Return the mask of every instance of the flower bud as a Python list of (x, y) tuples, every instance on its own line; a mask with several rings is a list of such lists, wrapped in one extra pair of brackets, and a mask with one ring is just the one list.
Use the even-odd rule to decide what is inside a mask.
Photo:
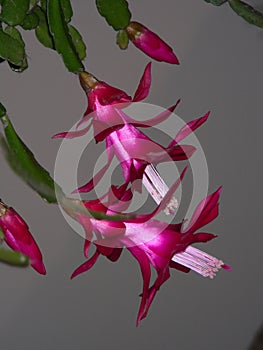
[(126, 29), (126, 31), (128, 34), (129, 38), (133, 43), (133, 44), (147, 55), (152, 58), (158, 61), (161, 61), (173, 64), (179, 64), (179, 62), (171, 47), (167, 44), (156, 34), (143, 25), (137, 22), (131, 22)]
[(38, 246), (30, 232), (28, 226), (18, 213), (12, 208), (7, 206), (0, 201), (0, 227), (4, 234), (4, 239), (8, 246), (14, 250), (19, 252), (29, 257), (31, 266), (38, 272), (41, 274), (47, 274), (42, 260), (42, 255)]

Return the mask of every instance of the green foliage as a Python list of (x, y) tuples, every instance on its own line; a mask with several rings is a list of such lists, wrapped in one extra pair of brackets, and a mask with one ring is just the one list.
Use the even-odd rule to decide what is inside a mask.
[(261, 28), (263, 28), (263, 14), (244, 2), (237, 0), (229, 0), (229, 4), (234, 11), (240, 16), (248, 22), (252, 24)]
[[(23, 40), (22, 36), (18, 30), (18, 29), (15, 28), (11, 26), (7, 26), (4, 31), (5, 33), (9, 35), (14, 39), (17, 40), (25, 49), (25, 44)], [(12, 62), (8, 62), (12, 70), (19, 72), (21, 72), (28, 68), (27, 57), (26, 59), (26, 54), (24, 54), (24, 57), (21, 63), (22, 64), (16, 65), (18, 64), (13, 64)]]
[(84, 43), (81, 35), (76, 28), (71, 25), (68, 25), (69, 33), (72, 39), (74, 45), (78, 54), (78, 55), (81, 60), (85, 59), (86, 55), (86, 47), (85, 43)]
[(30, 2), (29, 0), (3, 0), (2, 3), (2, 11), (0, 17), (1, 20), (7, 24), (11, 26), (15, 26), (21, 24), (23, 24), (22, 23), (27, 12), (29, 10)]
[(106, 20), (110, 26), (111, 26), (117, 31), (121, 29), (125, 29), (128, 25), (130, 21), (131, 17), (131, 14), (129, 10), (127, 1), (125, 0), (96, 0), (96, 2), (97, 8), (101, 16), (103, 16)]
[(0, 118), (6, 115), (7, 112), (4, 106), (0, 103)]
[(53, 49), (55, 48), (54, 45), (53, 38), (50, 32), (48, 27), (47, 18), (45, 12), (38, 6), (36, 6), (34, 10), (34, 13), (38, 16), (39, 20), (39, 23), (35, 31), (36, 36), (40, 43), (46, 47)]
[(2, 248), (0, 248), (0, 261), (9, 265), (20, 267), (25, 267), (29, 265), (29, 259), (27, 256), (20, 253), (16, 251), (9, 250)]
[(8, 33), (4, 32), (0, 27), (0, 57), (6, 60), (15, 65), (20, 67), (24, 65), (26, 54), (25, 56), (25, 51), (24, 44), (20, 41), (22, 40), (18, 40)]
[(55, 47), (57, 52), (61, 55), (65, 65), (70, 72), (76, 73), (84, 70), (81, 60), (79, 56), (76, 48), (70, 35), (68, 26), (64, 17), (60, 0), (49, 0), (47, 3), (47, 9), (49, 28), (54, 40)]
[(124, 30), (120, 30), (117, 34), (116, 39), (116, 43), (122, 50), (127, 49), (129, 42), (129, 37), (126, 31)]
[(55, 190), (55, 186), (58, 193), (63, 193), (59, 186), (54, 184), (53, 180), (49, 174), (38, 162), (35, 158), (33, 154), (20, 138), (16, 132), (11, 122), (5, 113), (1, 118), (2, 123), (4, 128), (4, 135), (5, 136), (1, 135), (0, 140), (0, 145), (9, 164), (14, 171), (34, 190), (45, 200), (50, 203), (57, 203), (57, 200)]
[(70, 22), (73, 15), (73, 11), (71, 5), (70, 0), (60, 0), (61, 6), (63, 13), (65, 21), (68, 23)]
[(207, 2), (212, 4), (216, 6), (219, 6), (228, 1), (226, 0), (204, 0)]
[(40, 21), (38, 16), (37, 15), (33, 10), (32, 12), (28, 13), (25, 17), (21, 25), (23, 29), (27, 30), (31, 30), (36, 28), (39, 24)]

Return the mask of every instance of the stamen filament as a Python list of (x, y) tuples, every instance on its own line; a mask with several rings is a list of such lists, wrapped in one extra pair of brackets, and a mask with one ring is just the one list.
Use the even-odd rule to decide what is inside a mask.
[(209, 277), (209, 278), (213, 279), (218, 271), (222, 268), (224, 268), (224, 264), (223, 261), (216, 258), (194, 247), (188, 246), (184, 252), (178, 253), (173, 256), (172, 260), (180, 264), (189, 268), (205, 277)]
[[(145, 169), (143, 177), (143, 183), (145, 187), (156, 203), (159, 204), (169, 189), (157, 170), (152, 164), (149, 164)], [(178, 202), (176, 198), (172, 196), (172, 198), (164, 210), (164, 211), (166, 215), (173, 214), (175, 213), (175, 211), (178, 207)]]

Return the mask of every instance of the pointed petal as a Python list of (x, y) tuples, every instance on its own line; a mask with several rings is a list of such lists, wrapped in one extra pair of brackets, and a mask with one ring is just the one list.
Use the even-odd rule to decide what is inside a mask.
[(125, 117), (126, 122), (136, 127), (143, 127), (148, 128), (146, 127), (151, 127), (155, 126), (168, 119), (174, 111), (180, 102), (180, 98), (176, 103), (176, 104), (168, 108), (157, 116), (156, 116), (152, 118), (141, 122), (128, 116)]
[(148, 63), (145, 69), (142, 77), (140, 81), (137, 89), (134, 95), (133, 101), (136, 102), (140, 101), (144, 99), (148, 96), (151, 84), (151, 63), (152, 62)]
[(56, 134), (52, 136), (52, 139), (60, 138), (64, 138), (71, 139), (79, 137), (86, 135), (90, 128), (92, 124), (89, 124), (86, 128), (79, 130), (68, 132), (64, 132)]
[(96, 141), (96, 143), (104, 141), (107, 136), (108, 136), (115, 131), (121, 129), (123, 126), (123, 124), (120, 124), (110, 125), (104, 122), (96, 120), (93, 121), (94, 133), (94, 138)]
[(138, 326), (144, 313), (145, 306), (146, 306), (148, 290), (149, 286), (151, 273), (150, 264), (147, 256), (139, 247), (133, 246), (134, 247), (129, 247), (128, 249), (131, 253), (137, 260), (139, 263), (141, 269), (143, 280), (143, 289), (141, 302), (137, 318), (136, 326)]
[(80, 274), (85, 272), (92, 268), (93, 266), (96, 262), (100, 254), (97, 250), (96, 251), (92, 257), (87, 261), (85, 262), (81, 265), (72, 273), (71, 278), (72, 279), (79, 275)]
[(85, 236), (84, 251), (84, 255), (87, 259), (88, 257), (88, 253), (93, 235), (92, 232), (93, 227), (90, 219), (91, 218), (86, 215), (81, 214), (77, 217), (77, 221), (81, 224), (85, 231)]
[(109, 255), (107, 257), (110, 261), (115, 262), (119, 259), (123, 250), (122, 248), (114, 248), (113, 252)]
[(185, 138), (195, 130), (201, 126), (208, 118), (210, 114), (210, 112), (207, 112), (204, 116), (197, 119), (193, 120), (188, 123), (183, 127), (181, 129), (178, 133), (176, 137), (168, 146), (169, 147), (170, 147), (178, 143), (183, 139)]
[(221, 186), (219, 189), (207, 197), (199, 203), (190, 221), (188, 227), (183, 231), (186, 232), (194, 232), (199, 229), (199, 228), (204, 226), (213, 220), (218, 216), (218, 208), (219, 204), (218, 203), (221, 191)]
[(82, 186), (72, 192), (72, 194), (77, 193), (84, 193), (89, 192), (96, 186), (103, 176), (109, 167), (113, 158), (113, 154), (114, 153), (110, 152), (108, 158), (108, 160), (105, 166), (100, 170), (98, 172), (89, 182)]
[(204, 243), (209, 241), (217, 237), (217, 235), (211, 234), (210, 233), (198, 232), (198, 233), (194, 235), (194, 242), (200, 242)]
[(156, 162), (158, 163), (152, 162), (156, 164), (157, 164), (161, 162), (173, 160), (174, 161), (181, 161), (189, 159), (194, 153), (196, 150), (197, 149), (193, 146), (189, 145), (174, 145), (176, 146), (166, 148), (166, 152), (157, 157)]

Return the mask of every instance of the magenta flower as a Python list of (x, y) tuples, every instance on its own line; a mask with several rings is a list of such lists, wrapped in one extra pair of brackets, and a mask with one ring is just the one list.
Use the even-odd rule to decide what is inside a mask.
[(38, 246), (30, 232), (28, 226), (18, 213), (12, 208), (7, 206), (0, 201), (0, 227), (5, 235), (4, 239), (8, 246), (14, 250), (19, 252), (29, 257), (31, 265), (35, 270), (41, 274), (46, 274), (45, 267), (42, 260), (42, 255)]
[(128, 33), (129, 38), (133, 43), (133, 44), (147, 55), (152, 58), (158, 61), (161, 61), (173, 64), (179, 64), (178, 59), (174, 53), (172, 48), (167, 44), (156, 34), (143, 25), (137, 22), (131, 22), (126, 29), (127, 35)]
[[(192, 270), (206, 277), (213, 278), (220, 268), (229, 269), (222, 261), (192, 246), (191, 244), (205, 242), (217, 237), (211, 233), (197, 232), (201, 227), (207, 224), (216, 218), (218, 214), (218, 202), (220, 193), (220, 189), (204, 199), (197, 207), (187, 228), (183, 228), (184, 221), (178, 224), (169, 224), (155, 220), (148, 216), (149, 220), (141, 220), (143, 215), (140, 215), (132, 221), (113, 222), (91, 218), (87, 225), (82, 219), (81, 223), (89, 233), (90, 239), (95, 232), (96, 239), (94, 242), (96, 249), (95, 253), (85, 262), (74, 271), (72, 278), (90, 269), (96, 262), (100, 254), (106, 257), (111, 261), (117, 261), (122, 253), (123, 248), (127, 248), (139, 263), (141, 269), (143, 280), (143, 290), (141, 296), (141, 302), (137, 319), (137, 326), (144, 317), (146, 317), (151, 304), (157, 292), (165, 281), (170, 277), (170, 268), (176, 269), (185, 272)], [(112, 187), (110, 193), (106, 199), (107, 204), (103, 204), (98, 200), (86, 202), (86, 207), (90, 209), (98, 209), (100, 204), (102, 212), (113, 213), (117, 210), (127, 208), (129, 202), (131, 198), (131, 193), (125, 185), (118, 188)], [(157, 276), (152, 286), (150, 286), (151, 272), (151, 266), (155, 269)], [(173, 187), (172, 192), (178, 187), (183, 176), (184, 171), (180, 178)], [(164, 201), (163, 205), (166, 205), (171, 195), (171, 192)], [(111, 200), (113, 191), (115, 194), (115, 202)], [(84, 255), (88, 256), (87, 249)], [(112, 210), (112, 205), (115, 210)]]
[[(106, 138), (108, 160), (104, 167), (86, 184), (77, 190), (79, 192), (87, 192), (93, 189), (103, 176), (106, 171), (109, 167), (115, 154), (121, 165), (125, 181), (133, 183), (134, 181), (143, 179), (144, 183), (150, 182), (147, 180), (153, 180), (148, 166), (154, 167), (161, 162), (186, 160), (192, 155), (195, 149), (192, 145), (178, 145), (182, 140), (207, 120), (209, 112), (202, 117), (192, 121), (179, 131), (175, 138), (165, 147), (153, 141), (141, 131), (137, 127), (149, 127), (157, 125), (168, 118), (180, 101), (159, 115), (142, 123), (129, 117), (120, 109), (120, 105), (132, 102), (137, 102), (147, 97), (151, 83), (151, 78), (150, 63), (146, 67), (133, 99), (124, 92), (96, 79), (86, 72), (80, 74), (80, 82), (87, 94), (88, 102), (88, 107), (81, 122), (79, 123), (79, 127), (85, 123), (91, 121), (85, 128), (71, 132), (58, 134), (53, 137), (57, 137), (73, 138), (84, 135), (93, 125), (94, 129), (94, 137), (98, 143)], [(153, 195), (154, 191), (149, 191)]]

